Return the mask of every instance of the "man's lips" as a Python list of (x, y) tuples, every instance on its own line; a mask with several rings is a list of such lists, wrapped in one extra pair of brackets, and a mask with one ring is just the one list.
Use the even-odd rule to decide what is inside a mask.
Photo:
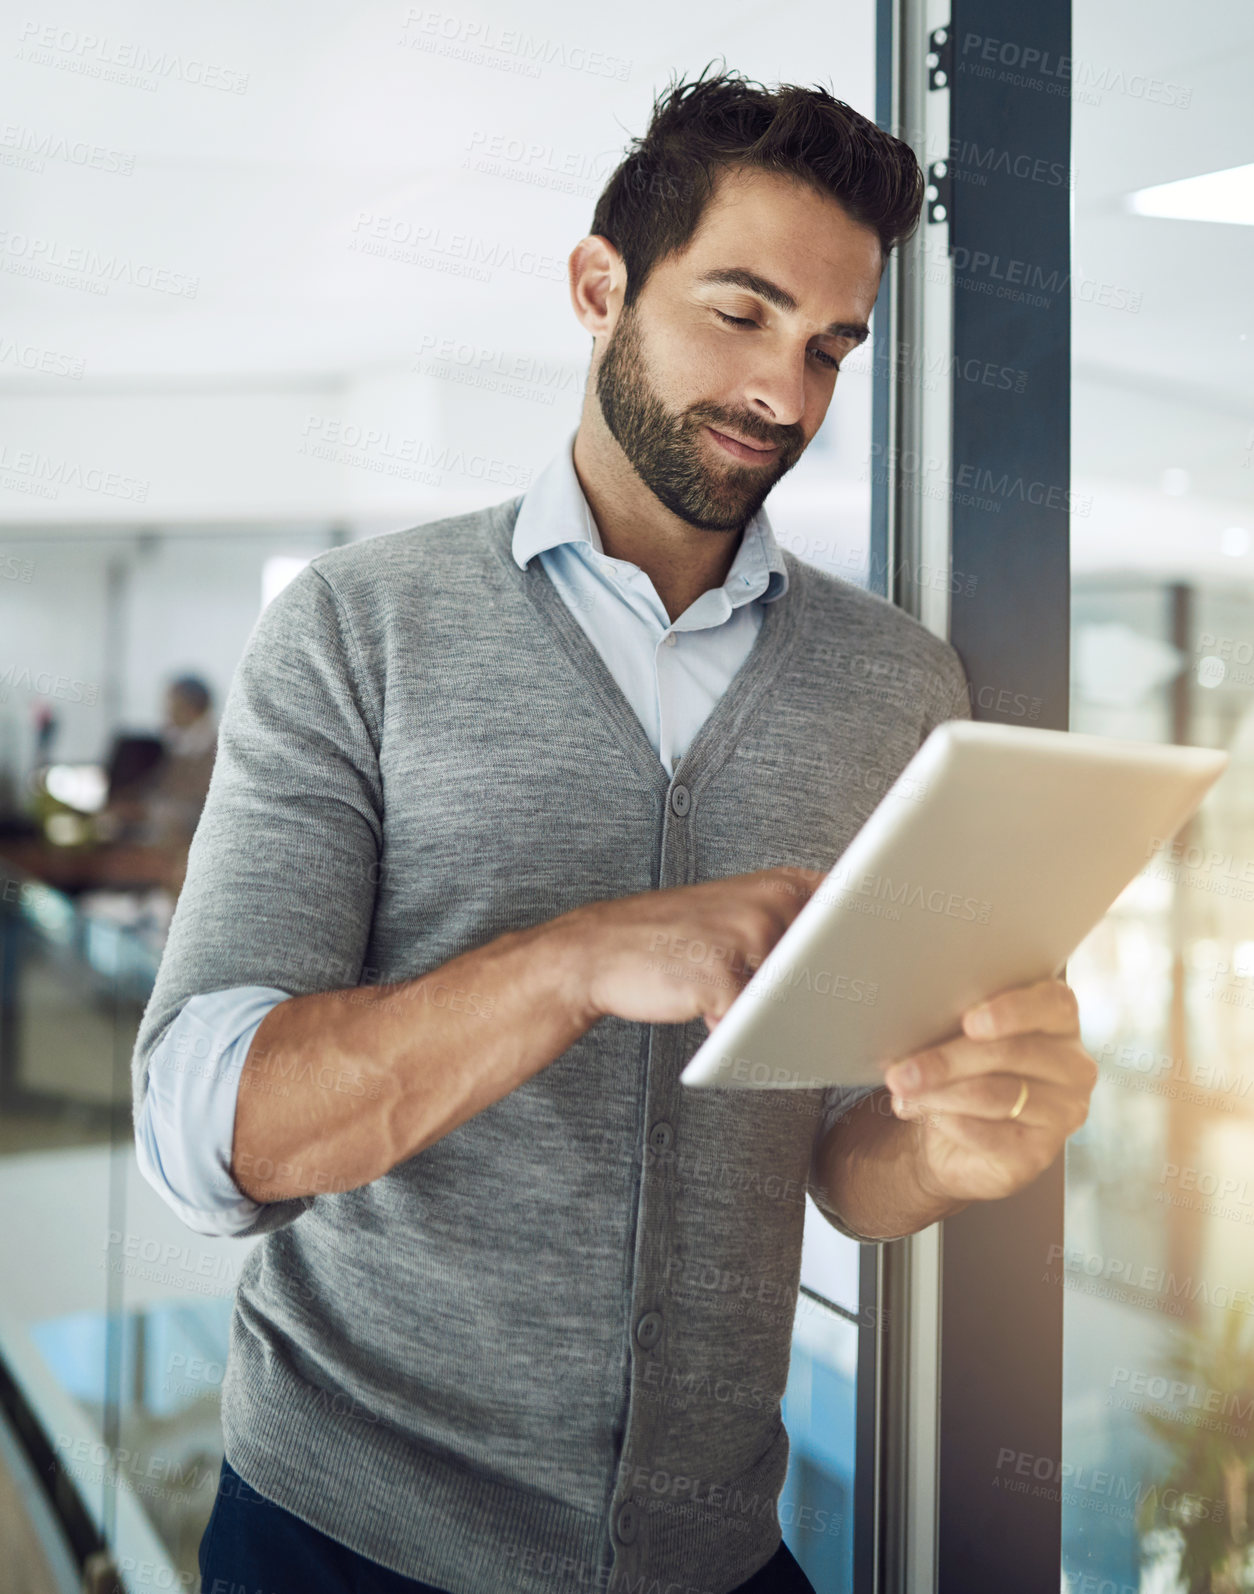
[(778, 446), (765, 448), (747, 444), (728, 434), (707, 425), (706, 430), (710, 432), (716, 442), (735, 458), (751, 463), (768, 463), (777, 458), (780, 451)]

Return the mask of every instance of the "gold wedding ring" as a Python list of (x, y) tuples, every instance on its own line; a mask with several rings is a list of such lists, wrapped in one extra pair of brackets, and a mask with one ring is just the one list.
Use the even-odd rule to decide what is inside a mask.
[(1013, 1120), (1019, 1117), (1028, 1099), (1029, 1087), (1026, 1079), (1021, 1079), (1019, 1095), (1008, 1116)]

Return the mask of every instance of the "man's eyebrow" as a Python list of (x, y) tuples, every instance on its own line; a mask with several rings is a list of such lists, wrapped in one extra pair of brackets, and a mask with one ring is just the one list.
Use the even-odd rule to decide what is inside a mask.
[[(728, 267), (711, 270), (697, 279), (699, 285), (712, 284), (742, 287), (779, 309), (791, 312), (797, 308), (797, 300), (783, 287), (745, 268)], [(861, 323), (846, 323), (836, 322), (823, 329), (826, 334), (846, 339), (858, 344), (869, 336), (869, 327)]]

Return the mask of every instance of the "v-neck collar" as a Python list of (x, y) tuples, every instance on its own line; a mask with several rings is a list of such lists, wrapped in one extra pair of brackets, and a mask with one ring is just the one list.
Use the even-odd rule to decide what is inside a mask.
[(592, 690), (621, 747), (632, 756), (649, 786), (660, 793), (680, 783), (696, 794), (730, 756), (745, 725), (791, 653), (803, 619), (807, 593), (803, 564), (789, 551), (781, 548), (790, 583), (778, 600), (764, 605), (759, 631), (751, 649), (669, 777), (639, 719), (596, 647), (561, 599), (538, 558), (521, 570), (511, 554), (512, 533), (522, 496), (493, 507), (488, 518), (489, 538), (503, 566), (525, 595), (554, 640), (566, 654), (578, 679)]

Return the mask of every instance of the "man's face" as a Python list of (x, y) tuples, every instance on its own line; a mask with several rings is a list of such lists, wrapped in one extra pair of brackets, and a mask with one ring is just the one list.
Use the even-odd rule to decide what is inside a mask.
[[(606, 426), (644, 483), (670, 511), (691, 524), (718, 531), (738, 531), (755, 514), (776, 482), (795, 465), (823, 421), (833, 393), (838, 362), (864, 338), (881, 275), (882, 257), (875, 231), (851, 220), (837, 202), (782, 174), (740, 171), (724, 174), (688, 248), (654, 267), (638, 300), (617, 320), (594, 377)], [(713, 280), (719, 272), (738, 272), (745, 281)], [(735, 447), (735, 440), (754, 446), (760, 455)], [(718, 440), (724, 427), (733, 441)]]
[(199, 716), (199, 708), (180, 692), (172, 688), (167, 691), (166, 702), (166, 711), (167, 723), (179, 728), (184, 728), (194, 723)]

